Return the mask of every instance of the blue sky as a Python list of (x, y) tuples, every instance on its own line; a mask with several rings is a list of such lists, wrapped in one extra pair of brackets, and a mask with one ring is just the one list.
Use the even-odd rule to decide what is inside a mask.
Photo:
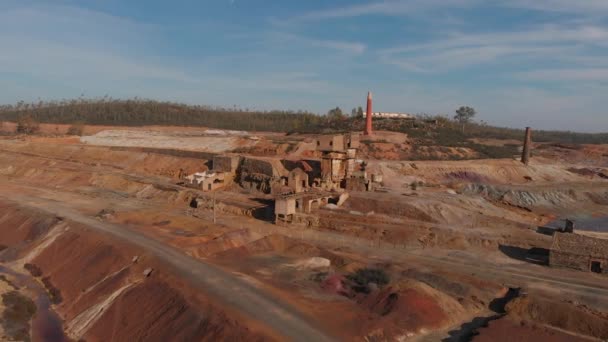
[(190, 103), (262, 109), (302, 109), (322, 113), (337, 105), (346, 110), (364, 104), (367, 90), (374, 92), (375, 110), (452, 115), (457, 106), (470, 105), (478, 110), (478, 119), (497, 125), (596, 132), (608, 130), (608, 0), (391, 0), (347, 1), (295, 0), (133, 1), (111, 0), (70, 1), (0, 0), (0, 104), (24, 100), (111, 96), (116, 98), (141, 97)]

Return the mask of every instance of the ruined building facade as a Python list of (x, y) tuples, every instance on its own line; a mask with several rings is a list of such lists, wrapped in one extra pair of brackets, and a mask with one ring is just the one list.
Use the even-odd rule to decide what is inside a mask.
[(317, 151), (321, 151), (321, 187), (328, 189), (344, 188), (346, 180), (351, 177), (356, 170), (356, 156), (360, 141), (360, 136), (356, 133), (341, 135), (328, 135), (319, 137), (317, 141)]
[(577, 234), (557, 232), (554, 235), (549, 257), (549, 265), (553, 267), (559, 267), (568, 268), (591, 272), (608, 274), (608, 240), (589, 237)]
[(191, 175), (182, 177), (185, 185), (191, 187), (198, 188), (204, 191), (213, 191), (227, 186), (233, 183), (240, 161), (240, 157), (236, 155), (214, 155), (212, 163), (212, 169), (207, 171), (197, 172)]

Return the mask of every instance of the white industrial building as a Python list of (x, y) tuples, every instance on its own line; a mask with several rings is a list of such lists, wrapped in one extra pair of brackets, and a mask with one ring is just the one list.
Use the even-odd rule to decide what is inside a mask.
[(411, 120), (415, 119), (415, 116), (411, 114), (405, 113), (401, 113), (381, 112), (375, 112), (377, 113), (372, 113), (372, 118), (381, 118), (402, 119)]

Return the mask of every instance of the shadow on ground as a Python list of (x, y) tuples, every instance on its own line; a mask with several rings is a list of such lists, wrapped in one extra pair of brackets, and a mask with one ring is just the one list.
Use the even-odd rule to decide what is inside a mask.
[(478, 333), (478, 328), (487, 327), (490, 322), (501, 318), (506, 315), (505, 306), (512, 300), (519, 296), (521, 288), (509, 288), (508, 292), (502, 297), (496, 298), (490, 302), (488, 307), (494, 314), (484, 317), (476, 317), (471, 321), (462, 324), (458, 330), (453, 330), (448, 332), (449, 337), (442, 340), (442, 342), (458, 342), (471, 341)]
[(516, 260), (528, 262), (533, 264), (542, 265), (548, 265), (549, 254), (549, 250), (544, 248), (530, 248), (530, 249), (513, 246), (504, 245), (500, 245), (499, 249), (502, 253), (511, 258)]

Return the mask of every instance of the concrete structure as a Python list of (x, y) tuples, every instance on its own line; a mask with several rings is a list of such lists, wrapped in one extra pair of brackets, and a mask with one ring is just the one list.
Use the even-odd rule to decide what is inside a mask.
[(521, 161), (523, 164), (528, 165), (530, 157), (531, 139), (531, 129), (530, 127), (526, 127), (524, 142)]
[(285, 223), (289, 223), (293, 222), (294, 217), (293, 217), (296, 213), (296, 198), (292, 196), (286, 196), (284, 197), (280, 197), (275, 200), (275, 223), (283, 222)]
[(341, 152), (339, 153), (349, 152), (354, 155), (356, 151), (360, 146), (360, 135), (357, 133), (351, 133), (347, 134), (324, 135), (319, 137), (316, 143), (318, 151), (325, 152)]
[(317, 143), (317, 150), (324, 152), (343, 152), (345, 149), (345, 144), (346, 140), (344, 135), (325, 135), (318, 138)]
[(574, 221), (573, 221), (569, 219), (565, 219), (565, 223), (564, 232), (569, 233), (574, 233), (574, 228), (575, 226)]
[(214, 155), (212, 162), (212, 170), (201, 172), (197, 172), (193, 174), (186, 176), (183, 175), (183, 170), (180, 170), (180, 179), (184, 179), (184, 185), (191, 187), (199, 188), (203, 191), (212, 191), (233, 183), (240, 161), (240, 157), (233, 155)]
[(363, 165), (360, 169), (355, 171), (351, 177), (346, 180), (345, 189), (349, 191), (374, 191), (374, 182), (373, 180), (376, 176), (369, 177), (367, 172)]
[(230, 155), (215, 155), (212, 162), (212, 167), (214, 171), (219, 172), (225, 172), (236, 173), (240, 160), (240, 156)]
[(339, 200), (335, 194), (330, 194), (325, 192), (315, 191), (317, 192), (294, 193), (278, 195), (275, 199), (275, 224), (302, 223), (310, 226), (312, 222), (318, 222), (318, 215), (315, 213), (320, 207), (329, 203), (330, 199), (334, 199), (337, 203)]
[(564, 219), (565, 223), (564, 227), (544, 226), (540, 226), (537, 228), (537, 232), (545, 235), (549, 235), (553, 236), (554, 234), (558, 232), (565, 233), (574, 233), (575, 224), (573, 220), (568, 219)]
[(198, 172), (191, 175), (185, 177), (186, 185), (199, 188), (204, 191), (212, 191), (223, 187), (232, 182), (233, 178), (233, 174), (224, 172), (205, 171), (203, 172)]
[(266, 193), (271, 193), (273, 186), (280, 185), (288, 176), (288, 172), (282, 164), (280, 160), (275, 158), (251, 157), (244, 157), (237, 173), (239, 178), (238, 181), (241, 186), (247, 189), (260, 191)]
[(321, 186), (326, 189), (330, 190), (344, 187), (344, 180), (351, 177), (356, 168), (356, 159), (357, 149), (360, 145), (360, 138), (359, 134), (353, 133), (343, 135), (328, 135), (319, 137), (317, 141), (317, 150), (322, 152), (321, 169)]
[(298, 193), (303, 192), (307, 190), (309, 186), (309, 179), (308, 174), (299, 168), (296, 168), (290, 171), (288, 176), (287, 185), (293, 192)]
[(346, 149), (350, 149), (356, 152), (356, 151), (360, 146), (360, 134), (355, 132), (352, 132), (346, 135), (346, 143), (345, 147)]
[(558, 267), (570, 268), (585, 271), (608, 274), (608, 240), (589, 237), (577, 234), (556, 232), (553, 236), (553, 240), (550, 251), (549, 258), (549, 266)]
[(366, 135), (372, 135), (372, 93), (368, 92), (367, 100), (367, 104), (366, 123), (364, 133)]
[[(341, 135), (329, 135), (319, 137), (317, 141), (317, 150), (322, 152), (321, 159), (321, 176), (319, 186), (325, 190), (346, 189), (357, 191), (373, 191), (374, 185), (382, 182), (382, 176), (375, 174), (368, 175), (365, 169), (367, 165), (363, 162), (357, 160), (357, 150), (360, 146), (360, 135), (355, 133)], [(315, 179), (315, 184), (319, 183)]]
[(392, 119), (411, 120), (415, 120), (416, 118), (414, 115), (406, 113), (400, 113), (380, 112), (375, 112), (377, 113), (372, 113), (372, 118), (378, 118), (382, 119), (383, 118)]

